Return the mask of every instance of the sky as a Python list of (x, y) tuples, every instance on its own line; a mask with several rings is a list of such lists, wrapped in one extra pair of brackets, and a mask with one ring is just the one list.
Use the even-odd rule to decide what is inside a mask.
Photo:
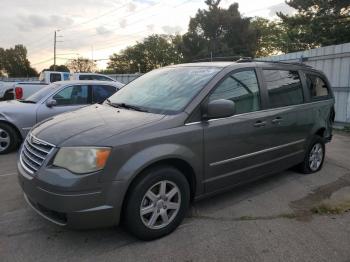
[[(124, 48), (133, 44), (152, 34), (163, 34), (186, 33), (190, 17), (194, 17), (198, 9), (207, 8), (203, 0), (82, 0), (1, 0), (0, 19), (0, 47), (7, 48), (12, 47), (16, 44), (24, 44), (28, 50), (28, 57), (32, 66), (39, 71), (53, 64), (53, 53), (54, 31), (57, 30), (57, 64), (64, 64), (70, 59), (81, 56), (96, 60), (99, 69), (105, 68), (110, 55), (118, 52)], [(246, 17), (261, 16), (271, 19), (276, 19), (275, 11), (281, 11), (285, 13), (290, 13), (294, 11), (285, 4), (283, 0), (222, 0), (220, 6), (225, 8), (234, 2), (238, 2), (240, 12)]]

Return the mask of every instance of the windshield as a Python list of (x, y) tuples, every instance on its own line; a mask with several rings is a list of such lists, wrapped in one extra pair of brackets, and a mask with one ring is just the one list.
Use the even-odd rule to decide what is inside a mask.
[(56, 83), (52, 83), (52, 84), (46, 86), (42, 88), (37, 92), (36, 92), (24, 100), (27, 101), (31, 101), (36, 103), (46, 96), (50, 94), (54, 90), (58, 89), (61, 85)]
[(158, 69), (144, 75), (136, 79), (122, 88), (122, 89), (109, 98), (109, 102), (115, 104), (124, 104), (129, 105), (143, 109), (148, 112), (164, 114), (174, 114), (184, 109), (193, 98), (215, 74), (216, 74), (222, 69), (215, 67), (168, 67), (166, 68)]

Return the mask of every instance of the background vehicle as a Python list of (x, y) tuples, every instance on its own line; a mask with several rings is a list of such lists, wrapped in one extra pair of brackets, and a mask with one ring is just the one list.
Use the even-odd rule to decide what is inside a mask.
[(26, 135), (29, 130), (37, 123), (55, 115), (65, 112), (74, 110), (96, 103), (102, 103), (105, 99), (109, 97), (122, 87), (122, 84), (116, 82), (96, 81), (60, 81), (44, 87), (39, 91), (26, 99), (18, 101), (16, 100), (1, 102), (0, 105), (0, 155), (16, 149), (19, 144)]
[(14, 84), (16, 83), (10, 82), (6, 82), (0, 81), (0, 101), (9, 100), (14, 99)]
[(70, 79), (73, 80), (92, 80), (109, 81), (115, 81), (116, 83), (116, 80), (112, 78), (102, 74), (90, 73), (76, 73), (72, 74)]
[(16, 83), (14, 87), (14, 93), (16, 99), (25, 99), (47, 85), (58, 81), (77, 80), (90, 80), (111, 81), (116, 82), (115, 80), (109, 77), (100, 74), (90, 73), (75, 73), (71, 74), (67, 72), (43, 71), (39, 77), (39, 81), (23, 82)]
[[(334, 97), (324, 73), (302, 65), (267, 62), (254, 62), (250, 61), (237, 63), (207, 63), (189, 64), (165, 67), (143, 75), (127, 85), (102, 105), (86, 107), (80, 110), (55, 117), (34, 127), (22, 148), (18, 164), (19, 180), (29, 204), (40, 214), (56, 224), (78, 228), (87, 227), (109, 226), (117, 224), (122, 220), (131, 233), (142, 239), (152, 239), (164, 236), (175, 230), (185, 216), (191, 199), (199, 199), (297, 165), (303, 173), (312, 173), (321, 170), (325, 155), (325, 143), (331, 139), (334, 116)], [(37, 160), (32, 152), (36, 148), (44, 151), (41, 160)]]

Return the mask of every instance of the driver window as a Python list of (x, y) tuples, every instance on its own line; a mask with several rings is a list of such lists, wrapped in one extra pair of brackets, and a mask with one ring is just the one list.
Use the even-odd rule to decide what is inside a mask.
[(57, 101), (57, 106), (80, 105), (87, 104), (89, 103), (89, 87), (86, 85), (77, 85), (73, 86), (70, 86), (62, 90), (53, 96), (53, 99)]
[(236, 108), (236, 113), (238, 114), (256, 111), (260, 109), (259, 96), (259, 88), (255, 70), (247, 70), (231, 74), (222, 82), (219, 85), (209, 97), (209, 101), (221, 99), (231, 100), (231, 101), (235, 102)]

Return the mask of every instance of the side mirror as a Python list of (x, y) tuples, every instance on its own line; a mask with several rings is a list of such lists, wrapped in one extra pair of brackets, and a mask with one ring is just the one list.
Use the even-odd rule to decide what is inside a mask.
[(57, 105), (57, 101), (53, 99), (48, 99), (46, 102), (46, 106), (50, 108)]
[(215, 100), (208, 103), (206, 110), (206, 112), (203, 116), (204, 119), (209, 119), (222, 118), (229, 117), (235, 114), (236, 110), (235, 104), (232, 100), (218, 99), (220, 100)]

